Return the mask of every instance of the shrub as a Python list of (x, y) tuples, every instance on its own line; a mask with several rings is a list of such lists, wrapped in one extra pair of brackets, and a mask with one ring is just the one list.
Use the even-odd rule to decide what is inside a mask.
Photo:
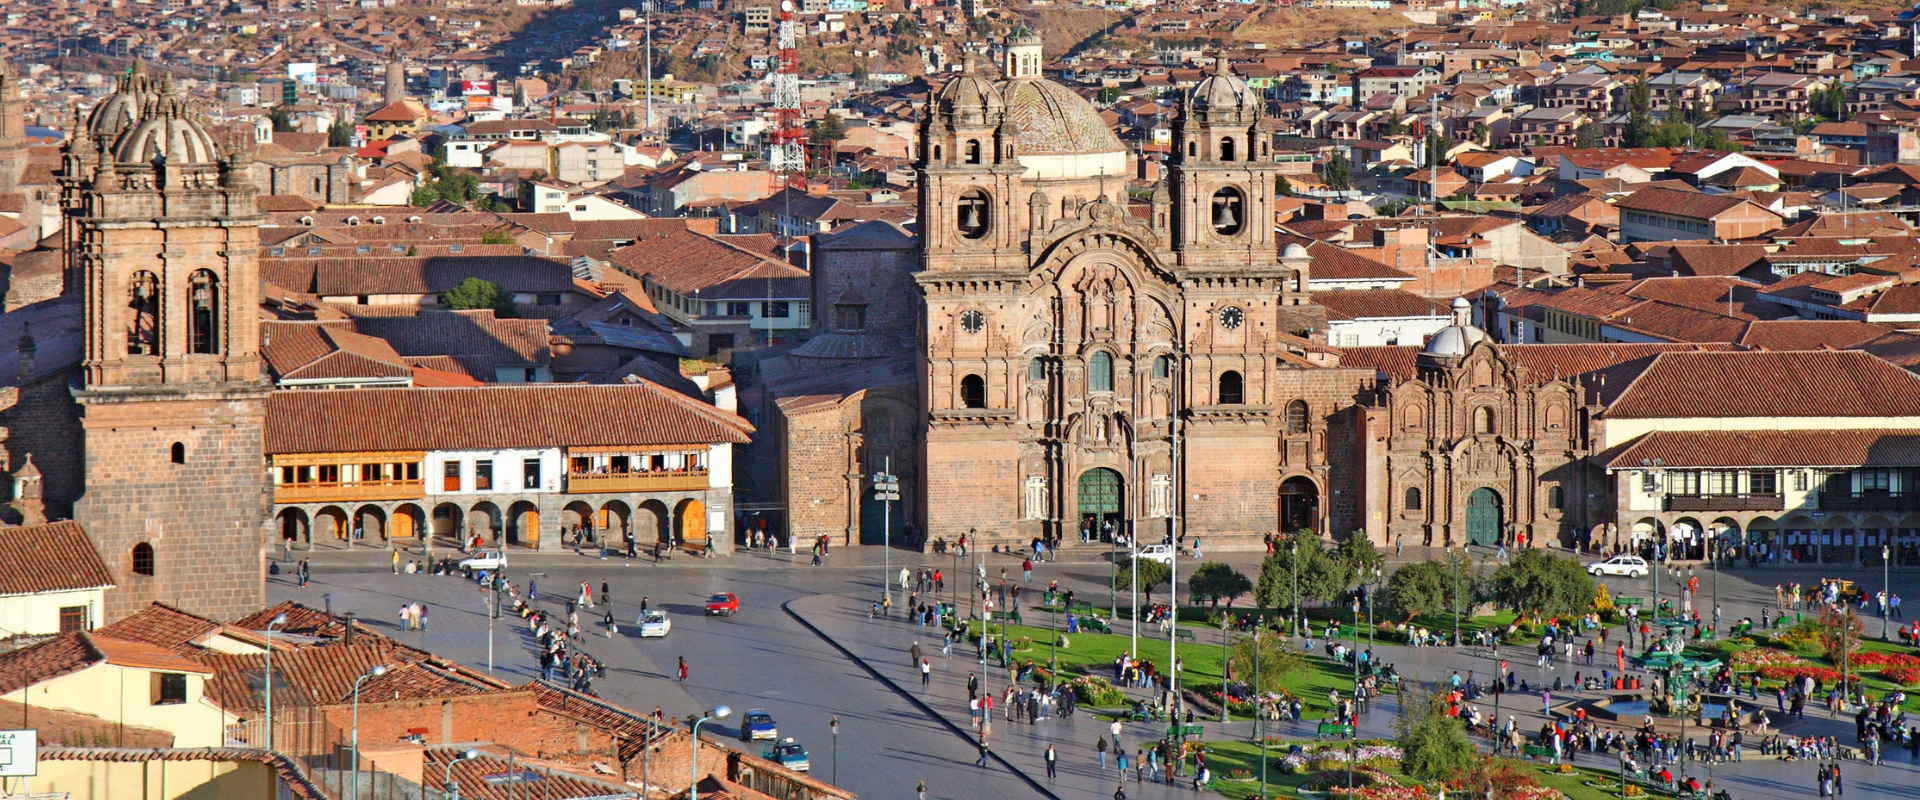
[(1837, 683), (1841, 678), (1841, 671), (1830, 668), (1807, 665), (1803, 666), (1774, 666), (1764, 667), (1759, 670), (1761, 676), (1770, 680), (1798, 681), (1804, 676), (1809, 676), (1826, 683)]
[(1905, 654), (1877, 652), (1854, 653), (1851, 657), (1851, 663), (1858, 666), (1867, 667), (1881, 666), (1892, 667), (1920, 668), (1920, 658), (1913, 655)]
[(1920, 685), (1920, 667), (1904, 666), (1896, 666), (1881, 670), (1878, 674), (1883, 678), (1903, 686), (1911, 686)]
[(1125, 705), (1127, 699), (1124, 692), (1102, 677), (1094, 676), (1082, 676), (1072, 679), (1067, 685), (1081, 703), (1096, 707), (1116, 707)]

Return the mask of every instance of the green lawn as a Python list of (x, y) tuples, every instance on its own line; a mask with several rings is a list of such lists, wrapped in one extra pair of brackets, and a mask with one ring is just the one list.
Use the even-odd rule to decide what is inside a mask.
[[(1259, 772), (1260, 749), (1257, 743), (1245, 741), (1207, 742), (1208, 761), (1215, 774), (1214, 790), (1233, 800), (1245, 800), (1258, 797), (1260, 789)], [(1525, 766), (1541, 784), (1561, 792), (1570, 800), (1606, 800), (1617, 797), (1618, 773), (1579, 767), (1571, 774), (1561, 774), (1543, 763)], [(1304, 784), (1308, 776), (1284, 772), (1281, 763), (1293, 743), (1311, 748), (1321, 743), (1311, 742), (1286, 742), (1268, 745), (1267, 797), (1272, 798), (1295, 796), (1295, 788)], [(1252, 778), (1244, 780), (1227, 779), (1225, 775), (1244, 769)], [(1652, 792), (1654, 798), (1670, 796), (1660, 792)], [(1587, 783), (1600, 783), (1608, 788), (1591, 787)], [(1408, 780), (1403, 774), (1395, 773), (1396, 778)]]

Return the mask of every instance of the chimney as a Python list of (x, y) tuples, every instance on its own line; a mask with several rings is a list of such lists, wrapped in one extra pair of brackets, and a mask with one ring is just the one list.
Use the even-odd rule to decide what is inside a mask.
[(346, 612), (343, 616), (345, 627), (341, 640), (342, 644), (349, 645), (354, 642), (355, 636), (356, 616), (354, 612)]

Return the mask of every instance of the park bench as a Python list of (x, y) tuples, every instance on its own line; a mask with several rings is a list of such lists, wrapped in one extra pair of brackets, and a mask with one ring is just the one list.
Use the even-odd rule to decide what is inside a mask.
[(1195, 592), (1189, 595), (1188, 604), (1191, 607), (1196, 607), (1201, 605), (1210, 603), (1212, 598), (1209, 594)]
[(1351, 738), (1355, 732), (1353, 726), (1331, 722), (1323, 722), (1318, 724), (1316, 731), (1316, 739), (1335, 738)]
[(1541, 745), (1529, 744), (1522, 746), (1521, 753), (1522, 758), (1528, 760), (1539, 758), (1547, 758), (1551, 757), (1552, 752), (1550, 747)]
[(1619, 598), (1615, 599), (1614, 603), (1617, 608), (1645, 608), (1645, 599), (1640, 597), (1634, 597), (1624, 596)]
[(1089, 617), (1081, 622), (1081, 626), (1086, 629), (1092, 630), (1104, 634), (1111, 633), (1111, 629), (1107, 622), (1101, 618), (1095, 617)]
[(1168, 730), (1168, 737), (1173, 738), (1201, 738), (1204, 734), (1204, 726), (1200, 724), (1174, 724)]
[(1176, 638), (1181, 641), (1191, 643), (1196, 641), (1195, 635), (1191, 629), (1179, 628), (1174, 631)]
[(1091, 602), (1086, 600), (1076, 600), (1070, 604), (1068, 609), (1069, 613), (1088, 615), (1094, 614), (1094, 608)]

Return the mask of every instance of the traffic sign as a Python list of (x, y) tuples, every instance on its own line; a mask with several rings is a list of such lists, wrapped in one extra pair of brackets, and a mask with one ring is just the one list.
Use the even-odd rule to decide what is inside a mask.
[(28, 777), (37, 775), (37, 729), (0, 731), (0, 777)]

